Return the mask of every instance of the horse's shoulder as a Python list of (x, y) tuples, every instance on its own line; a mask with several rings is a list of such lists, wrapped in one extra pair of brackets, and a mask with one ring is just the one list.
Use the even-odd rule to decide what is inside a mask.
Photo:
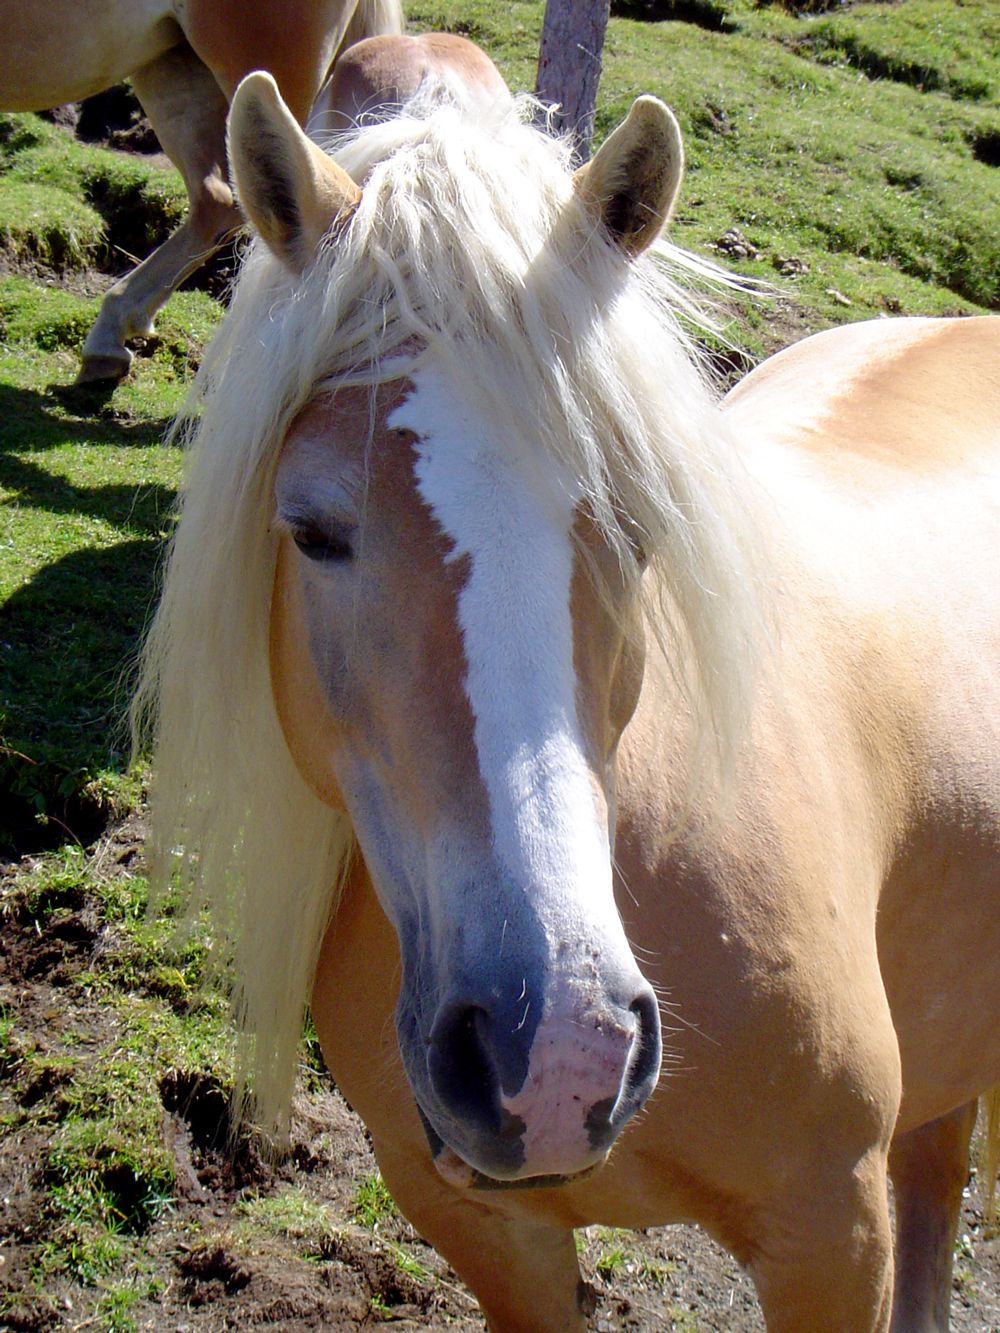
[(825, 331), (788, 348), (763, 363), (729, 394), (723, 406), (736, 432), (774, 440), (814, 454), (837, 455), (846, 467), (871, 463), (917, 473), (981, 466), (985, 452), (1000, 455), (1000, 318), (978, 317), (966, 319), (911, 319), (870, 321)]

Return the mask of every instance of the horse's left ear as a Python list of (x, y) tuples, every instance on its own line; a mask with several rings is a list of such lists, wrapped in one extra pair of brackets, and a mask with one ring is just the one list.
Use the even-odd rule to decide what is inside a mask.
[(301, 272), (314, 256), (323, 237), (335, 226), (345, 224), (361, 199), (361, 190), (348, 174), (307, 137), (283, 101), (273, 77), (264, 71), (248, 74), (239, 85), (232, 100), (228, 125), (228, 153), (238, 200), (247, 218), (272, 251), (296, 272)]
[(629, 258), (637, 256), (651, 244), (669, 220), (678, 194), (684, 167), (683, 146), (679, 126), (672, 112), (660, 99), (644, 95), (635, 101), (625, 120), (607, 138), (592, 160), (577, 170), (573, 178), (576, 191)]

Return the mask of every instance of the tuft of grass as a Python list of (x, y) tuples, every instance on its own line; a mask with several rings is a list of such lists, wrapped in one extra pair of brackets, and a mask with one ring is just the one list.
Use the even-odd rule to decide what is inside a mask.
[(66, 139), (65, 133), (53, 124), (32, 113), (0, 112), (0, 172), (9, 167), (19, 154), (42, 145), (57, 146)]
[(138, 1326), (135, 1309), (142, 1301), (154, 1293), (155, 1288), (153, 1284), (145, 1283), (141, 1288), (129, 1281), (109, 1284), (97, 1304), (95, 1318), (98, 1327), (105, 1333), (136, 1333)]
[(160, 245), (184, 218), (188, 198), (179, 172), (146, 159), (78, 142), (67, 133), (29, 116), (10, 117), (0, 124), (0, 166), (4, 187), (0, 197), (0, 244), (14, 260), (28, 259), (59, 270), (82, 267), (110, 257), (119, 269)]
[(380, 1174), (375, 1172), (364, 1179), (356, 1190), (351, 1211), (351, 1218), (359, 1225), (369, 1230), (376, 1231), (381, 1223), (398, 1215), (395, 1203)]
[(53, 1210), (62, 1220), (57, 1232), (44, 1238), (38, 1248), (38, 1261), (35, 1271), (36, 1280), (41, 1286), (58, 1274), (70, 1277), (86, 1287), (98, 1286), (102, 1278), (119, 1270), (125, 1258), (126, 1247), (116, 1235), (93, 1224), (90, 1201), (82, 1198), (75, 1202), (58, 1200)]
[(66, 1113), (47, 1150), (45, 1165), (51, 1203), (63, 1215), (84, 1218), (114, 1233), (143, 1234), (170, 1202), (174, 1177), (173, 1159), (161, 1140), (162, 1106), (146, 1070), (138, 1067), (133, 1059), (116, 1056), (100, 1058), (65, 1091)]
[(95, 263), (101, 258), (106, 242), (105, 222), (96, 210), (65, 191), (28, 180), (7, 180), (0, 199), (0, 250), (16, 263), (30, 262), (59, 271)]
[(0, 1079), (6, 1078), (19, 1062), (20, 1054), (16, 1036), (16, 1021), (13, 1015), (4, 1007), (0, 1005)]
[(611, 1279), (618, 1271), (626, 1266), (630, 1257), (630, 1252), (626, 1246), (619, 1244), (603, 1250), (599, 1254), (595, 1262), (595, 1268), (602, 1278)]
[(262, 1232), (283, 1236), (298, 1242), (300, 1251), (305, 1257), (315, 1257), (323, 1252), (337, 1232), (327, 1207), (312, 1200), (304, 1190), (294, 1185), (289, 1185), (273, 1195), (252, 1195), (244, 1198), (237, 1205), (235, 1211), (242, 1220), (242, 1228), (247, 1235)]
[[(31, 345), (45, 352), (78, 346), (96, 317), (98, 302), (55, 288), (42, 288), (30, 280), (16, 276), (0, 277), (0, 340), (8, 344)], [(0, 200), (7, 198), (3, 191)]]
[(330, 1078), (323, 1056), (318, 1035), (311, 1013), (307, 1011), (300, 1047), (300, 1068), (305, 1078), (306, 1085), (311, 1092), (324, 1085), (329, 1086)]
[(402, 1245), (392, 1244), (390, 1249), (397, 1268), (405, 1275), (419, 1282), (426, 1283), (435, 1281), (434, 1275)]

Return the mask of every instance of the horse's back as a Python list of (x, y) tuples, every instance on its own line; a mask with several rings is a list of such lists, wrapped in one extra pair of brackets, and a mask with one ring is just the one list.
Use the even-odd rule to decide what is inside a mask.
[[(188, 0), (182, 5), (169, 0), (60, 0), (52, 2), (0, 0), (0, 106), (6, 110), (38, 110), (85, 98), (141, 71), (177, 46), (205, 65), (228, 99), (246, 73), (263, 67), (275, 76), (284, 98), (301, 121), (304, 117), (341, 44), (381, 31), (399, 32), (402, 14), (394, 0), (319, 0), (306, 6), (295, 0), (272, 0), (266, 5), (248, 6), (241, 0)], [(174, 77), (184, 78), (182, 66)]]
[(985, 317), (959, 320), (914, 319), (863, 323), (824, 332), (789, 348), (756, 369), (726, 398), (723, 412), (741, 445), (748, 472), (759, 482), (779, 580), (801, 579), (831, 605), (839, 601), (842, 624), (853, 624), (856, 633), (891, 631), (895, 644), (921, 657), (921, 644), (945, 666), (952, 654), (972, 651), (983, 669), (972, 672), (980, 686), (1000, 692), (1000, 591), (989, 573), (1000, 559), (1000, 319)]
[(879, 320), (844, 326), (808, 338), (764, 362), (727, 396), (725, 410), (740, 433), (767, 437), (806, 452), (822, 455), (842, 478), (871, 479), (889, 467), (920, 475), (958, 468), (981, 469), (988, 455), (1000, 454), (1000, 319), (982, 317), (965, 319), (925, 319)]
[(418, 35), (390, 34), (370, 37), (355, 44), (339, 58), (316, 103), (311, 124), (318, 133), (349, 130), (361, 124), (394, 116), (404, 104), (417, 95), (447, 100), (463, 106), (495, 103), (509, 99), (509, 89), (490, 57), (472, 41), (451, 33), (427, 33)]
[(58, 0), (54, 3), (25, 2), (21, 0), (0, 0), (0, 106), (6, 110), (41, 110), (98, 93), (161, 55), (181, 39), (181, 30), (165, 0)]

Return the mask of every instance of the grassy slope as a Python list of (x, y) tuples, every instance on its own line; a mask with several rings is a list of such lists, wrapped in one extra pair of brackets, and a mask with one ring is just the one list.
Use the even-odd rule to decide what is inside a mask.
[[(173, 298), (129, 382), (104, 399), (67, 393), (83, 334), (97, 310), (77, 269), (161, 234), (177, 215), (180, 184), (164, 170), (77, 145), (33, 117), (0, 118), (0, 261), (37, 264), (40, 276), (0, 275), (0, 835), (46, 835), (33, 818), (72, 819), (79, 831), (135, 798), (114, 733), (117, 683), (153, 597), (153, 573), (178, 473), (176, 453), (156, 447), (218, 313), (199, 292)], [(735, 266), (781, 283), (804, 328), (890, 311), (934, 313), (998, 306), (1000, 172), (993, 161), (1000, 138), (1000, 44), (994, 0), (909, 0), (805, 20), (735, 0), (703, 0), (714, 31), (687, 23), (615, 20), (609, 29), (598, 134), (608, 131), (638, 92), (656, 91), (676, 107), (687, 139), (690, 169), (675, 230), (679, 241), (703, 251), (736, 226), (760, 255)], [(5, 1131), (41, 1135), (39, 1182), (48, 1203), (34, 1261), (39, 1292), (59, 1274), (92, 1284), (95, 1327), (130, 1328), (126, 1297), (146, 1283), (139, 1233), (170, 1196), (173, 1167), (157, 1138), (165, 1066), (190, 1076), (211, 1066), (220, 1079), (218, 1010), (192, 1014), (187, 997), (198, 956), (177, 954), (135, 922), (142, 884), (109, 885), (82, 856), (65, 850), (7, 883), (0, 909), (26, 936), (70, 931), (83, 909), (99, 917), (104, 961), (71, 992), (114, 1010), (118, 1036), (114, 1049), (96, 1058), (73, 1027), (43, 1048), (17, 1033), (14, 1011), (0, 1013), (0, 1081)], [(490, 49), (515, 87), (532, 85), (542, 5), (419, 0), (408, 8), (415, 27), (462, 27)], [(769, 344), (769, 312), (747, 311), (743, 333), (757, 348)], [(802, 272), (782, 279), (778, 266), (793, 258)]]
[[(674, 21), (613, 20), (608, 30), (597, 129), (599, 138), (621, 119), (635, 95), (652, 91), (673, 105), (688, 146), (688, 177), (675, 227), (675, 239), (703, 253), (735, 225), (761, 254), (758, 262), (739, 259), (736, 268), (780, 284), (803, 310), (806, 328), (884, 313), (950, 313), (1000, 304), (1000, 170), (976, 158), (976, 147), (1000, 135), (1000, 20), (992, 0), (973, 0), (960, 6), (935, 0), (909, 0), (903, 5), (863, 5), (833, 16), (800, 19), (776, 8), (754, 9), (747, 0), (713, 0), (704, 11), (723, 31)], [(458, 24), (487, 46), (515, 86), (530, 86), (541, 13), (538, 5), (496, 6), (475, 0), (464, 5), (411, 4), (419, 22)], [(786, 260), (798, 259), (809, 271), (787, 280), (778, 271)], [(867, 77), (865, 69), (884, 71), (887, 77)]]
[(33, 814), (69, 821), (83, 831), (117, 798), (126, 755), (115, 725), (121, 713), (120, 680), (151, 606), (155, 570), (179, 472), (178, 452), (160, 447), (168, 421), (183, 400), (194, 359), (218, 319), (217, 306), (200, 292), (175, 296), (160, 323), (159, 340), (151, 354), (138, 359), (132, 379), (109, 399), (69, 391), (81, 337), (95, 316), (98, 302), (15, 275), (0, 278), (0, 597), (0, 842), (30, 834)]

